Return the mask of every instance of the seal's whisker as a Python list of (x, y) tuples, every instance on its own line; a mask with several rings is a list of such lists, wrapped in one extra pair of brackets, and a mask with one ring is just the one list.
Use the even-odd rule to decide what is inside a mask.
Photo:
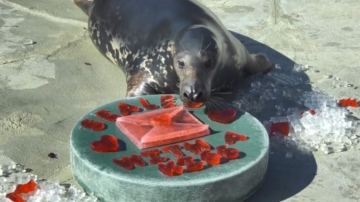
[(180, 40), (178, 40), (180, 45), (181, 45), (185, 52), (186, 51), (187, 51), (183, 45)]
[(203, 36), (202, 34), (201, 44), (200, 42), (199, 52), (202, 53), (202, 46), (203, 40)]
[(207, 48), (211, 45), (211, 41), (207, 47), (206, 45), (206, 48), (201, 52), (204, 53), (205, 52)]
[(228, 94), (232, 94), (232, 92), (215, 92), (210, 95), (217, 95)]

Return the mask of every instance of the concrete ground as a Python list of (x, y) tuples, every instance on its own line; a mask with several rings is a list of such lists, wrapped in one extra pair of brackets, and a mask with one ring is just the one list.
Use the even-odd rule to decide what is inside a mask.
[[(0, 159), (0, 164), (4, 164), (11, 160), (24, 165), (41, 178), (59, 181), (64, 184), (76, 184), (72, 177), (69, 159), (69, 134), (76, 121), (90, 110), (101, 105), (124, 97), (126, 88), (123, 73), (100, 54), (94, 47), (87, 34), (86, 15), (69, 0), (0, 0), (0, 148), (3, 152)], [(360, 98), (360, 90), (353, 87), (360, 86), (360, 26), (359, 19), (360, 2), (356, 0), (316, 0), (310, 1), (300, 0), (296, 1), (286, 0), (254, 0), (250, 1), (200, 0), (217, 14), (228, 29), (249, 38), (247, 45), (249, 50), (256, 49), (256, 43), (251, 43), (251, 39), (276, 52), (278, 56), (270, 55), (270, 60), (283, 66), (295, 63), (312, 65), (313, 70), (305, 72), (312, 85), (321, 89), (338, 99), (350, 97)], [(347, 202), (360, 201), (360, 150), (351, 149), (345, 152), (328, 155), (319, 152), (315, 152), (309, 155), (297, 154), (291, 159), (285, 158), (282, 152), (270, 155), (268, 176), (263, 186), (249, 201), (336, 201)], [(325, 79), (325, 75), (333, 75), (355, 86), (347, 88), (331, 88), (333, 80)], [(47, 155), (50, 151), (59, 154), (59, 159), (51, 159)], [(360, 111), (356, 108), (353, 112), (355, 117), (360, 117)]]

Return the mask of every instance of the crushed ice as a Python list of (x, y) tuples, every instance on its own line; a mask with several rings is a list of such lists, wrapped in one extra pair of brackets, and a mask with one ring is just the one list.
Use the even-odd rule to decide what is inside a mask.
[[(313, 151), (321, 151), (327, 154), (344, 151), (355, 147), (360, 150), (360, 135), (359, 133), (360, 125), (359, 121), (352, 120), (348, 117), (349, 113), (345, 107), (338, 106), (336, 99), (321, 91), (308, 86), (309, 90), (305, 90), (304, 86), (310, 83), (307, 81), (303, 81), (302, 77), (279, 72), (282, 68), (277, 63), (275, 71), (262, 76), (256, 75), (251, 79), (250, 92), (245, 92), (245, 90), (239, 90), (237, 94), (237, 99), (233, 103), (234, 106), (253, 114), (266, 113), (265, 111), (274, 106), (277, 114), (268, 120), (263, 121), (263, 125), (270, 131), (271, 124), (281, 122), (288, 122), (290, 126), (290, 132), (287, 136), (282, 134), (276, 134), (269, 139), (275, 141), (283, 143), (289, 147), (298, 149), (306, 152)], [(325, 78), (334, 79), (333, 88), (340, 87), (353, 87), (345, 82), (345, 84), (338, 84), (340, 79), (331, 75)], [(293, 70), (298, 73), (309, 69), (308, 65), (295, 64)], [(286, 102), (293, 102), (297, 107), (289, 108), (285, 108)], [(292, 154), (288, 152), (285, 158), (292, 158)]]

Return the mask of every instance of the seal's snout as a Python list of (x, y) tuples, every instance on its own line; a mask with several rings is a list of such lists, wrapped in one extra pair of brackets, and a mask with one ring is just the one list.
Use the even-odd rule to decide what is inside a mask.
[(205, 91), (203, 85), (199, 84), (201, 83), (196, 83), (192, 85), (193, 84), (185, 83), (182, 88), (182, 94), (183, 100), (193, 102), (200, 102), (204, 101), (205, 95)]

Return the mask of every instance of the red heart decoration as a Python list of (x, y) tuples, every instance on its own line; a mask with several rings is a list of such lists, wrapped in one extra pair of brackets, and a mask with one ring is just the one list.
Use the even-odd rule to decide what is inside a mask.
[(140, 110), (140, 108), (136, 106), (128, 104), (123, 102), (119, 102), (118, 105), (119, 110), (123, 116), (125, 116), (129, 115), (134, 112), (139, 112)]
[(84, 119), (81, 123), (82, 127), (86, 128), (90, 128), (88, 129), (92, 128), (93, 121), (90, 119)]
[(163, 114), (159, 116), (151, 118), (150, 122), (153, 124), (157, 126), (169, 126), (171, 123), (171, 118), (170, 114), (164, 113), (166, 114)]
[(225, 134), (225, 142), (228, 144), (233, 144), (238, 141), (245, 141), (249, 138), (245, 135), (241, 134), (231, 131), (227, 131)]
[(231, 108), (227, 108), (229, 109), (221, 110), (212, 110), (207, 113), (208, 118), (212, 121), (224, 124), (226, 124), (230, 123), (235, 120), (236, 114), (236, 110)]
[(163, 153), (164, 152), (168, 152), (172, 154), (176, 157), (179, 158), (183, 157), (184, 154), (181, 151), (181, 149), (179, 145), (173, 145), (169, 146), (166, 146), (162, 148)]
[(223, 145), (216, 147), (216, 149), (217, 153), (223, 156), (226, 154), (227, 145)]
[(158, 105), (154, 104), (150, 104), (145, 98), (140, 98), (139, 100), (140, 104), (144, 107), (144, 109), (148, 110), (152, 110), (158, 108)]
[(114, 152), (118, 151), (119, 147), (118, 141), (116, 137), (111, 135), (103, 135), (99, 141), (95, 141), (91, 143), (91, 147), (93, 151), (100, 152)]
[(160, 97), (160, 101), (162, 108), (171, 108), (177, 106), (174, 103), (174, 96), (172, 95), (163, 95)]
[(130, 158), (125, 156), (123, 156), (122, 159), (113, 159), (113, 163), (127, 170), (131, 170), (133, 168), (133, 164)]
[(203, 160), (209, 165), (215, 165), (220, 164), (221, 159), (221, 155), (216, 153), (212, 153), (211, 151), (207, 150), (202, 152), (201, 152), (200, 156), (202, 161)]

